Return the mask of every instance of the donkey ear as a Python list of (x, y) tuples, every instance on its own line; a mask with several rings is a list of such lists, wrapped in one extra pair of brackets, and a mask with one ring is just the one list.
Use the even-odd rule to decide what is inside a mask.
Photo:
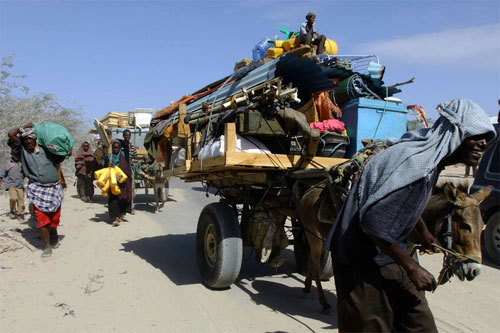
[(493, 188), (493, 186), (491, 185), (489, 185), (482, 188), (478, 191), (471, 195), (472, 198), (476, 199), (479, 203), (486, 199), (490, 194)]
[(445, 183), (443, 187), (443, 191), (446, 198), (449, 202), (456, 206), (461, 206), (463, 205), (466, 198), (463, 192), (462, 192), (451, 183)]

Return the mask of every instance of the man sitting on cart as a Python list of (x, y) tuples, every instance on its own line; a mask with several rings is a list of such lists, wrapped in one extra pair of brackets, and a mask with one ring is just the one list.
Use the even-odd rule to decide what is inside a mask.
[(407, 249), (407, 237), (413, 229), (420, 231), (421, 243), (428, 250), (435, 241), (420, 217), (429, 199), (440, 172), (447, 165), (462, 163), (472, 166), (477, 165), (490, 140), (496, 135), (488, 117), (478, 105), (468, 99), (456, 99), (439, 105), (437, 109), (441, 116), (431, 128), (406, 133), (401, 139), (388, 148), (374, 156), (367, 164), (359, 179), (354, 184), (339, 214), (335, 225), (330, 232), (327, 244), (331, 244), (337, 295), (338, 323), (340, 331), (412, 331), (433, 332), (437, 331), (433, 316), (429, 308), (424, 291), (433, 291), (437, 286), (434, 277), (409, 256)]
[(306, 16), (307, 21), (302, 23), (300, 27), (300, 30), (298, 38), (299, 40), (299, 44), (304, 45), (308, 45), (316, 49), (316, 54), (322, 54), (326, 51), (325, 47), (326, 37), (325, 35), (320, 35), (315, 29), (314, 22), (315, 24), (316, 14), (310, 11)]

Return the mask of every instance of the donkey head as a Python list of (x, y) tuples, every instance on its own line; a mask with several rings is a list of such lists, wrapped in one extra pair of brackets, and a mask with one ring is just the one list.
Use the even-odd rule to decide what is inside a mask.
[[(490, 195), (493, 186), (484, 187), (479, 191), (471, 195), (467, 194), (467, 192), (455, 186), (450, 183), (446, 183), (442, 189), (447, 202), (452, 208), (449, 218), (451, 219), (451, 227), (452, 249), (473, 259), (465, 261), (459, 267), (455, 267), (455, 274), (462, 280), (473, 280), (480, 272), (482, 259), (481, 254), (481, 235), (484, 225), (481, 215), (480, 207), (480, 203)], [(446, 244), (442, 233), (438, 233), (438, 239), (441, 244)], [(442, 229), (447, 225), (445, 220)]]

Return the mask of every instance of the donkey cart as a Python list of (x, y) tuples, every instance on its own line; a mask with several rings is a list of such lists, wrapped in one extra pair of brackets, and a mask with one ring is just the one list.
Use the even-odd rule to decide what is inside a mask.
[[(236, 151), (236, 123), (224, 123), (224, 153), (220, 156), (200, 160), (192, 157), (192, 151), (196, 150), (200, 140), (200, 132), (188, 135), (185, 165), (166, 171), (166, 176), (178, 176), (186, 182), (202, 182), (208, 187), (215, 188), (220, 198), (219, 202), (209, 204), (202, 209), (198, 222), (196, 236), (196, 249), (198, 265), (203, 282), (209, 287), (218, 289), (230, 286), (238, 277), (242, 263), (244, 245), (254, 248), (257, 259), (262, 263), (277, 267), (283, 264), (284, 259), (278, 254), (292, 242), (299, 270), (304, 271), (307, 263), (308, 244), (302, 228), (297, 222), (297, 205), (302, 189), (320, 181), (325, 178), (324, 167), (344, 162), (343, 158), (267, 153), (253, 153)], [(323, 278), (328, 278), (332, 275), (331, 261), (327, 254), (322, 261)], [(292, 232), (285, 232), (291, 228)]]

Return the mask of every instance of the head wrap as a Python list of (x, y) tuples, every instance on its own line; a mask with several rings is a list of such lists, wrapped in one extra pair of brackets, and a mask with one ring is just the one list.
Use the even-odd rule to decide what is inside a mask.
[(19, 128), (21, 139), (25, 139), (29, 138), (36, 139), (37, 137), (33, 127), (28, 127), (24, 128), (23, 127)]
[(450, 101), (441, 103), (437, 107), (440, 116), (432, 127), (406, 133), (391, 146), (374, 157), (366, 166), (361, 176), (358, 190), (360, 215), (360, 219), (368, 207), (392, 192), (410, 184), (428, 175), (445, 157), (449, 156), (460, 146), (464, 139), (476, 135), (487, 134), (487, 140), (492, 140), (497, 135), (489, 119), (480, 106), (470, 100), (461, 98)]
[(316, 13), (312, 12), (310, 12), (306, 15), (306, 19), (309, 19), (311, 17), (316, 17)]

